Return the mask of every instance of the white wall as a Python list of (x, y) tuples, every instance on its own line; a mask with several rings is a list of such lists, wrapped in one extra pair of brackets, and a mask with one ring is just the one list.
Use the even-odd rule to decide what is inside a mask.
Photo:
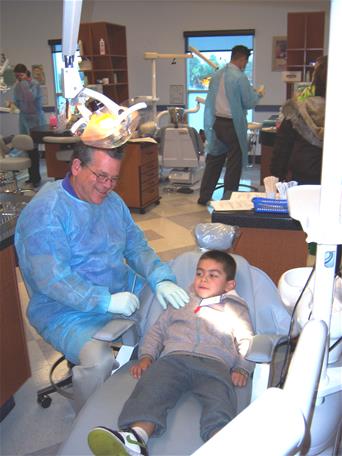
[[(327, 44), (329, 13), (329, 0), (316, 1), (302, 0), (294, 1), (260, 0), (240, 1), (165, 0), (149, 1), (84, 0), (82, 14), (82, 22), (105, 21), (125, 25), (127, 34), (129, 81), (130, 96), (145, 95), (151, 94), (151, 62), (143, 60), (144, 51), (155, 51), (163, 53), (184, 53), (183, 31), (227, 30), (232, 29), (255, 29), (255, 75), (256, 83), (265, 85), (267, 92), (261, 104), (270, 105), (281, 105), (285, 98), (285, 86), (280, 80), (280, 72), (271, 72), (272, 36), (286, 35), (287, 12), (314, 11), (326, 11), (326, 48)], [(6, 53), (12, 64), (24, 63), (29, 67), (33, 64), (43, 64), (48, 82), (49, 103), (54, 105), (50, 49), (46, 41), (62, 37), (62, 0), (0, 0), (1, 24), (1, 40), (0, 49)], [(185, 69), (183, 60), (174, 65), (160, 59), (157, 63), (157, 91), (161, 104), (169, 104), (169, 84), (185, 84)]]

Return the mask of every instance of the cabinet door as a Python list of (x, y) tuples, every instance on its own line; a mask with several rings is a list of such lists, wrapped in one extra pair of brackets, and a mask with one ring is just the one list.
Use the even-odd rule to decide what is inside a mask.
[(306, 46), (306, 13), (288, 13), (287, 33), (288, 49), (304, 49)]
[(149, 144), (129, 143), (125, 145), (125, 155), (121, 167), (120, 176), (120, 180), (115, 190), (124, 200), (128, 207), (133, 208), (142, 208), (150, 203), (159, 200), (159, 178), (158, 155), (158, 149), (156, 144)]
[(15, 258), (13, 245), (0, 251), (0, 348), (1, 352), (0, 361), (0, 405), (3, 405), (22, 385), (31, 376), (27, 347), (22, 316), (18, 289), (17, 284)]
[(307, 24), (306, 28), (307, 40), (307, 49), (322, 49), (324, 46), (324, 28), (325, 16), (324, 12), (312, 12), (307, 14)]

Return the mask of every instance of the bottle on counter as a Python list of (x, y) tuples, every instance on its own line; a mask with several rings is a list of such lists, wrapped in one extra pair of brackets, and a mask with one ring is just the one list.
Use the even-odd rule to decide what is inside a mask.
[(57, 118), (56, 114), (51, 114), (49, 118), (49, 126), (52, 128), (57, 128), (58, 125)]
[(99, 41), (99, 51), (100, 55), (105, 55), (106, 51), (105, 50), (105, 42), (103, 38), (102, 37)]
[(84, 51), (83, 44), (81, 40), (79, 40), (78, 43), (79, 50), (80, 56), (83, 56), (84, 55)]

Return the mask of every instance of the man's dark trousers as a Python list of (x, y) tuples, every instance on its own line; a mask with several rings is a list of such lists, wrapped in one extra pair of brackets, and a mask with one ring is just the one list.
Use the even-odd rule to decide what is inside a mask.
[(227, 146), (227, 150), (226, 154), (217, 155), (207, 154), (205, 168), (201, 183), (199, 201), (205, 203), (210, 200), (217, 184), (224, 164), (226, 163), (226, 170), (224, 178), (224, 192), (228, 191), (238, 191), (239, 183), (241, 177), (242, 167), (242, 154), (239, 142), (235, 130), (232, 119), (216, 117), (213, 126), (213, 128), (217, 137), (223, 144)]

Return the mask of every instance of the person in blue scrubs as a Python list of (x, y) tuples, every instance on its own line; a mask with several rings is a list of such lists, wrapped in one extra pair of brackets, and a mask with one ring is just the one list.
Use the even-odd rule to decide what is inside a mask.
[(70, 361), (76, 365), (73, 369), (73, 382), (76, 411), (80, 408), (93, 391), (110, 375), (115, 362), (111, 348), (108, 343), (92, 339), (95, 333), (113, 319), (131, 318), (137, 321), (139, 330), (143, 333), (146, 315), (149, 311), (139, 297), (148, 285), (164, 308), (169, 304), (176, 308), (184, 306), (189, 299), (187, 293), (175, 284), (176, 278), (169, 266), (162, 262), (147, 242), (141, 229), (135, 224), (125, 203), (113, 190), (119, 178), (122, 153), (121, 149), (94, 149), (80, 143), (74, 150), (70, 171), (64, 180), (46, 183), (21, 213), (16, 226), (15, 241), (20, 267), (31, 294), (27, 313), (30, 322), (41, 336)]
[(198, 204), (206, 205), (210, 200), (214, 191), (224, 165), (226, 169), (224, 179), (224, 192), (238, 190), (243, 165), (247, 164), (248, 155), (246, 110), (254, 108), (265, 92), (262, 86), (258, 89), (253, 88), (244, 72), (250, 53), (247, 47), (239, 45), (232, 49), (230, 62), (212, 76), (205, 104), (204, 117), (204, 128), (207, 141), (207, 151), (205, 168), (201, 183)]
[[(35, 79), (32, 79), (30, 73), (25, 65), (20, 63), (15, 66), (14, 70), (17, 81), (13, 89), (14, 102), (20, 111), (19, 114), (19, 133), (30, 135), (30, 129), (44, 125), (46, 122), (42, 103), (43, 97), (40, 85)], [(31, 162), (31, 166), (29, 169), (29, 179), (26, 183), (30, 184), (34, 187), (38, 187), (41, 181), (39, 161), (40, 161), (38, 146), (36, 143), (35, 148), (28, 152)]]

